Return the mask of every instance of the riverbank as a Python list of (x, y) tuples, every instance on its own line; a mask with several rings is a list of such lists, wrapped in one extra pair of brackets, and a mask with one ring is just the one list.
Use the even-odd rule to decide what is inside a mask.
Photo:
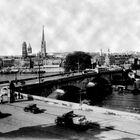
[(64, 107), (65, 108), (69, 108), (73, 110), (79, 114), (84, 115), (88, 118), (86, 119), (93, 121), (91, 122), (96, 122), (97, 125), (98, 123), (99, 128), (106, 128), (110, 130), (116, 130), (120, 132), (123, 132), (127, 134), (131, 134), (140, 137), (139, 130), (140, 132), (140, 116), (139, 114), (126, 112), (114, 110), (113, 109), (109, 109), (101, 107), (87, 105), (85, 104), (81, 105), (77, 103), (68, 102), (64, 101), (60, 101), (58, 100), (52, 99), (36, 96), (32, 96), (34, 100), (38, 100), (43, 101), (47, 104), (54, 106)]

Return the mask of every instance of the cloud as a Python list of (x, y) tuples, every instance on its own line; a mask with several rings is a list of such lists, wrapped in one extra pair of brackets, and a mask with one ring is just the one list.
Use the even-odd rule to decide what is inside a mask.
[(59, 51), (63, 52), (68, 51), (74, 51), (78, 50), (83, 51), (88, 51), (92, 52), (96, 51), (100, 51), (101, 47), (105, 52), (109, 47), (112, 52), (121, 51), (140, 51), (139, 47), (140, 45), (140, 4), (138, 0), (119, 0), (115, 1), (109, 0), (59, 0), (17, 0), (11, 0), (13, 1), (5, 0), (1, 0), (0, 5), (0, 40), (1, 48), (0, 55), (12, 55), (21, 54), (21, 47), (23, 40), (31, 44), (34, 54), (41, 50), (41, 45), (42, 25), (46, 26), (45, 27), (45, 37), (47, 44), (47, 52), (52, 51)]

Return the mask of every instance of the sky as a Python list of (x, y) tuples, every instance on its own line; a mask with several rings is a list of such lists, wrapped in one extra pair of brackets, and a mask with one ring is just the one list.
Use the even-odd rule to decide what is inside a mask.
[(45, 32), (46, 48), (46, 52), (66, 52), (79, 51), (94, 52), (98, 52), (102, 49), (103, 52), (107, 52), (108, 48), (112, 52), (119, 52), (140, 51), (140, 0), (0, 0), (0, 55), (22, 55), (22, 43), (25, 41), (28, 45), (30, 42), (33, 52), (34, 53), (38, 53), (41, 49), (41, 44), (42, 30), (43, 24), (45, 28), (44, 31)]

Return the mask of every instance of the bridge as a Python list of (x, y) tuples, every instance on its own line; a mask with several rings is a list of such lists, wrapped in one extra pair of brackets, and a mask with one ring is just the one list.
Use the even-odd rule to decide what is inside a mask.
[(39, 83), (39, 82), (35, 81), (25, 83), (27, 84), (21, 85), (16, 86), (15, 90), (19, 92), (35, 95), (37, 95), (45, 97), (49, 96), (52, 93), (58, 89), (67, 90), (73, 90), (79, 92), (77, 91), (82, 91), (86, 89), (87, 85), (89, 82), (93, 82), (97, 79), (101, 78), (105, 80), (106, 81), (108, 81), (107, 84), (112, 84), (117, 81), (117, 77), (119, 77), (121, 81), (124, 80), (124, 71), (120, 70), (116, 70), (118, 71), (108, 71), (100, 73), (94, 73), (96, 72), (90, 73), (81, 74), (83, 73), (76, 73), (67, 75), (61, 75), (54, 77), (56, 76), (49, 78), (44, 78), (44, 81)]

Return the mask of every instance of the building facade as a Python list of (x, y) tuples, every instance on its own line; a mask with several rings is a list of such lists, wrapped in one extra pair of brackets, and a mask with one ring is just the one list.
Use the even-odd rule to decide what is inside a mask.
[(119, 66), (129, 63), (129, 59), (132, 58), (132, 55), (126, 54), (113, 54), (115, 55), (110, 55), (110, 63), (111, 65), (115, 64), (116, 65), (121, 65)]
[(14, 66), (14, 59), (12, 58), (3, 58), (2, 62), (3, 62), (2, 66), (5, 67), (10, 67)]

